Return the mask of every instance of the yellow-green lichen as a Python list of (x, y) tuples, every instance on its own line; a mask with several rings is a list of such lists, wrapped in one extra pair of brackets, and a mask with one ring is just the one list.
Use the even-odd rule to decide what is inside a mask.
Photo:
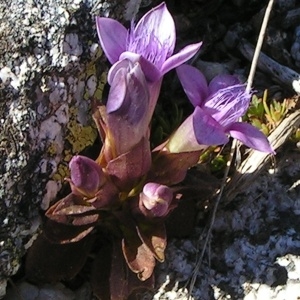
[[(74, 155), (78, 154), (82, 151), (87, 147), (93, 145), (97, 136), (97, 130), (93, 123), (90, 125), (84, 126), (78, 122), (77, 117), (78, 112), (78, 108), (72, 106), (69, 110), (69, 115), (70, 119), (67, 125), (66, 135), (64, 148), (63, 157), (57, 168), (57, 172), (51, 178), (56, 181), (63, 181), (65, 177), (68, 177), (69, 173), (68, 167), (68, 163)], [(48, 148), (48, 153), (51, 155), (55, 155), (57, 146), (54, 141)]]
[(96, 90), (93, 96), (94, 96), (95, 99), (102, 99), (102, 95), (104, 87), (105, 83), (106, 85), (107, 79), (107, 73), (102, 73), (99, 79), (98, 84), (96, 88)]
[(60, 163), (58, 166), (57, 171), (53, 176), (52, 178), (53, 180), (63, 182), (65, 178), (69, 176), (69, 171), (68, 166), (64, 163)]
[(92, 145), (94, 143), (97, 136), (97, 130), (95, 126), (94, 125), (84, 126), (80, 124), (77, 120), (78, 108), (74, 107), (69, 108), (70, 120), (67, 126), (68, 132), (67, 134), (66, 141), (70, 143), (72, 152), (74, 154), (76, 154), (80, 152), (88, 146)]
[(58, 146), (59, 147), (57, 143), (55, 142), (51, 142), (47, 148), (47, 153), (50, 154), (48, 155), (52, 157), (56, 155), (58, 150)]
[[(57, 172), (52, 177), (53, 180), (59, 181), (63, 181), (65, 177), (67, 177), (69, 173), (68, 167), (68, 163), (73, 156), (83, 151), (87, 147), (93, 145), (98, 135), (97, 129), (90, 116), (91, 123), (87, 125), (82, 125), (79, 118), (80, 108), (76, 105), (70, 105), (68, 113), (69, 117), (69, 121), (66, 127), (63, 157), (57, 168)], [(91, 62), (87, 64), (81, 73), (78, 78), (78, 82), (85, 82), (85, 86), (83, 92), (81, 101), (88, 101), (92, 99), (99, 101), (101, 101), (104, 87), (107, 81), (107, 68), (103, 68), (103, 70), (99, 70), (99, 60), (103, 54), (103, 52), (100, 48), (93, 54), (93, 58)], [(49, 147), (48, 152), (51, 156), (55, 156), (58, 145), (53, 142)], [(93, 78), (91, 85), (89, 85), (89, 80)], [(87, 110), (86, 114), (91, 114), (91, 112)]]

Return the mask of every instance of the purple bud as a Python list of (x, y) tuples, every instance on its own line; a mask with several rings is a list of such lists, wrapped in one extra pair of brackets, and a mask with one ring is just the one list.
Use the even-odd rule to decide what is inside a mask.
[(105, 180), (104, 174), (100, 166), (93, 160), (89, 158), (84, 156), (76, 155), (70, 160), (69, 167), (71, 175), (71, 179), (68, 180), (70, 183), (73, 194), (89, 197), (93, 197), (102, 185), (104, 184)]
[(156, 183), (147, 183), (144, 187), (142, 193), (140, 193), (140, 204), (142, 213), (146, 209), (148, 213), (153, 217), (163, 217), (167, 215), (170, 210), (170, 206), (173, 199), (173, 193), (171, 189), (167, 186)]

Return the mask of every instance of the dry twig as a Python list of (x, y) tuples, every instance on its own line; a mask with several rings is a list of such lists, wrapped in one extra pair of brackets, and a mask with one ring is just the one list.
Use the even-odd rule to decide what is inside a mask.
[[(270, 158), (268, 154), (253, 150), (251, 150), (250, 154), (241, 165), (227, 186), (225, 191), (226, 197), (224, 204), (227, 204), (233, 200), (237, 194), (245, 190), (254, 180), (262, 170), (266, 163)], [(300, 125), (300, 111), (297, 110), (282, 121), (279, 125), (271, 134), (268, 138), (274, 150), (278, 149), (282, 145), (286, 142), (293, 132), (296, 127), (297, 129)]]
[[(291, 91), (293, 90), (299, 94), (300, 94), (300, 74), (293, 70), (287, 67), (280, 64), (272, 59), (264, 53), (260, 53), (258, 61), (258, 68), (263, 71), (271, 75), (274, 80), (278, 82), (285, 87)], [(242, 39), (238, 46), (239, 51), (250, 61), (254, 52), (254, 48), (249, 42), (244, 39)]]

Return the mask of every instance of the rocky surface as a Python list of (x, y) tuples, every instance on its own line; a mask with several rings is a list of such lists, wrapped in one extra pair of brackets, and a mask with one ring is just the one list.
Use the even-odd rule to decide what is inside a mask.
[[(202, 264), (198, 271), (196, 280), (191, 299), (290, 299), (297, 300), (300, 296), (300, 236), (299, 225), (300, 203), (300, 166), (299, 162), (300, 154), (299, 150), (279, 154), (278, 163), (260, 176), (249, 188), (228, 205), (219, 209), (216, 218), (213, 228), (213, 234)], [(158, 268), (159, 279), (161, 284), (166, 283), (166, 279), (170, 282), (152, 298), (154, 299), (188, 299), (189, 284), (200, 252), (203, 246), (205, 236), (203, 227), (198, 227), (191, 239), (173, 240), (170, 244), (166, 255), (167, 261)]]
[[(67, 164), (73, 154), (78, 153), (93, 145), (96, 139), (96, 131), (89, 114), (91, 97), (101, 97), (108, 65), (98, 45), (94, 21), (94, 15), (111, 15), (122, 21), (123, 16), (129, 19), (139, 2), (141, 14), (160, 1), (103, 1), (91, 0), (27, 1), (7, 0), (0, 2), (0, 186), (0, 297), (5, 294), (7, 279), (16, 273), (20, 266), (21, 259), (39, 230), (40, 220), (39, 209), (45, 209), (61, 189), (63, 179), (67, 174)], [(298, 299), (300, 295), (300, 230), (299, 226), (300, 200), (299, 182), (300, 178), (299, 150), (294, 148), (289, 152), (284, 145), (276, 159), (276, 165), (256, 179), (252, 186), (228, 205), (219, 209), (216, 220), (210, 245), (198, 273), (192, 295), (193, 299)], [(168, 0), (167, 5), (174, 15), (178, 31), (178, 49), (192, 41), (204, 40), (200, 54), (192, 61), (210, 78), (219, 73), (235, 73), (246, 80), (250, 63), (240, 49), (243, 39), (254, 46), (258, 34), (264, 9), (268, 1), (219, 0), (205, 1), (200, 0), (186, 1)], [(275, 4), (266, 36), (263, 52), (282, 66), (287, 67), (293, 71), (293, 80), (283, 81), (275, 69), (262, 69), (257, 72), (254, 85), (260, 94), (267, 87), (271, 94), (278, 99), (294, 94), (298, 84), (300, 68), (299, 53), (299, 5), (296, 0), (283, 1), (277, 0)], [(166, 256), (168, 260), (157, 268), (157, 291), (144, 295), (144, 299), (188, 299), (189, 282), (205, 237), (202, 233), (205, 220), (201, 219), (192, 236), (184, 239), (170, 240)], [(37, 288), (21, 280), (14, 279), (6, 299), (35, 299), (93, 299), (88, 283), (77, 289), (68, 289), (61, 284)], [(124, 8), (129, 2), (130, 10)]]
[(117, 6), (115, 1), (63, 1), (29, 1), (7, 0), (0, 3), (0, 119), (0, 222), (1, 226), (0, 237), (0, 264), (1, 294), (5, 293), (6, 279), (16, 273), (20, 265), (20, 261), (38, 230), (40, 221), (39, 214), (40, 209), (46, 209), (62, 187), (62, 182), (67, 173), (67, 164), (73, 154), (78, 153), (94, 143), (97, 136), (97, 132), (90, 115), (90, 101), (93, 96), (100, 99), (105, 81), (106, 61), (98, 45), (94, 21), (94, 15), (110, 15), (121, 19), (125, 2), (119, 1)]

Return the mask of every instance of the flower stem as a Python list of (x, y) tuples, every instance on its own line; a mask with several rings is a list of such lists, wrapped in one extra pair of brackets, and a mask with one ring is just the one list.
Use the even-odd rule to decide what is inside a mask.
[(259, 35), (257, 43), (253, 57), (251, 66), (247, 82), (247, 85), (246, 90), (249, 92), (251, 89), (256, 68), (259, 56), (264, 38), (267, 26), (272, 8), (274, 1), (275, 0), (269, 0), (268, 6), (267, 6), (264, 17), (263, 21)]

